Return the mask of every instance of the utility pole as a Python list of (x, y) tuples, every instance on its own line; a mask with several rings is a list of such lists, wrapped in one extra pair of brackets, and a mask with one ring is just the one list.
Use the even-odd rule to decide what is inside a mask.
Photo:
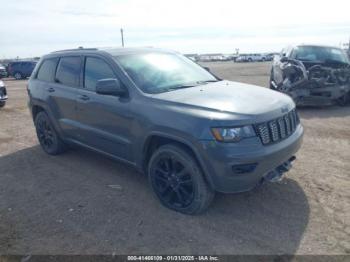
[(120, 29), (121, 35), (122, 47), (124, 47), (124, 40), (123, 29), (122, 28)]

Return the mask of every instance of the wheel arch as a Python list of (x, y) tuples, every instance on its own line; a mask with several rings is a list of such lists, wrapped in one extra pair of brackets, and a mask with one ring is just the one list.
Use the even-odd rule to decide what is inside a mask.
[(162, 133), (151, 133), (145, 140), (142, 151), (142, 169), (145, 174), (147, 174), (148, 163), (153, 153), (161, 146), (168, 144), (174, 144), (180, 147), (185, 150), (194, 158), (202, 172), (205, 180), (211, 188), (214, 188), (213, 184), (207, 171), (204, 167), (205, 167), (202, 160), (199, 155), (197, 151), (190, 142), (182, 138)]
[(62, 131), (59, 125), (57, 120), (55, 118), (53, 112), (49, 109), (51, 108), (44, 103), (43, 103), (39, 100), (35, 100), (35, 102), (33, 101), (30, 102), (30, 110), (34, 123), (36, 117), (39, 112), (45, 112), (48, 116), (56, 131), (59, 134), (60, 138), (64, 140), (64, 136), (62, 135)]
[(39, 112), (43, 111), (47, 112), (46, 111), (42, 106), (37, 105), (33, 105), (31, 109), (32, 117), (34, 121), (36, 117)]

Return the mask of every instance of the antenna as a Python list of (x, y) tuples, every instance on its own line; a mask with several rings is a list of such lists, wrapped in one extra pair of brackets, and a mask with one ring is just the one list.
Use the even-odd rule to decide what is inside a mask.
[(121, 35), (122, 47), (124, 47), (124, 41), (123, 28), (120, 29)]

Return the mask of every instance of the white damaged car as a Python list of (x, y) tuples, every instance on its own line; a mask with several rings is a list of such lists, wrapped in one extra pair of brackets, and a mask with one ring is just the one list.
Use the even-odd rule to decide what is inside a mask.
[(8, 100), (7, 91), (4, 83), (1, 79), (0, 82), (0, 108), (5, 106), (6, 102), (7, 98)]

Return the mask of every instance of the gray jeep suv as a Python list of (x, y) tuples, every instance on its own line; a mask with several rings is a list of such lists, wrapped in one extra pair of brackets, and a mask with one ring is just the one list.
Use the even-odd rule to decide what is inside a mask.
[(294, 102), (286, 95), (265, 88), (234, 82), (221, 80), (189, 59), (175, 52), (150, 48), (138, 49), (112, 49), (108, 50), (84, 49), (59, 51), (44, 56), (35, 68), (28, 85), (29, 107), (32, 114), (39, 141), (44, 151), (53, 155), (64, 152), (68, 145), (78, 145), (129, 164), (148, 175), (151, 186), (162, 204), (169, 208), (187, 214), (196, 214), (205, 210), (212, 200), (216, 191), (228, 193), (247, 191), (266, 181), (277, 181), (291, 166), (291, 162), (295, 159), (294, 155), (301, 145), (303, 130), (296, 112)]

